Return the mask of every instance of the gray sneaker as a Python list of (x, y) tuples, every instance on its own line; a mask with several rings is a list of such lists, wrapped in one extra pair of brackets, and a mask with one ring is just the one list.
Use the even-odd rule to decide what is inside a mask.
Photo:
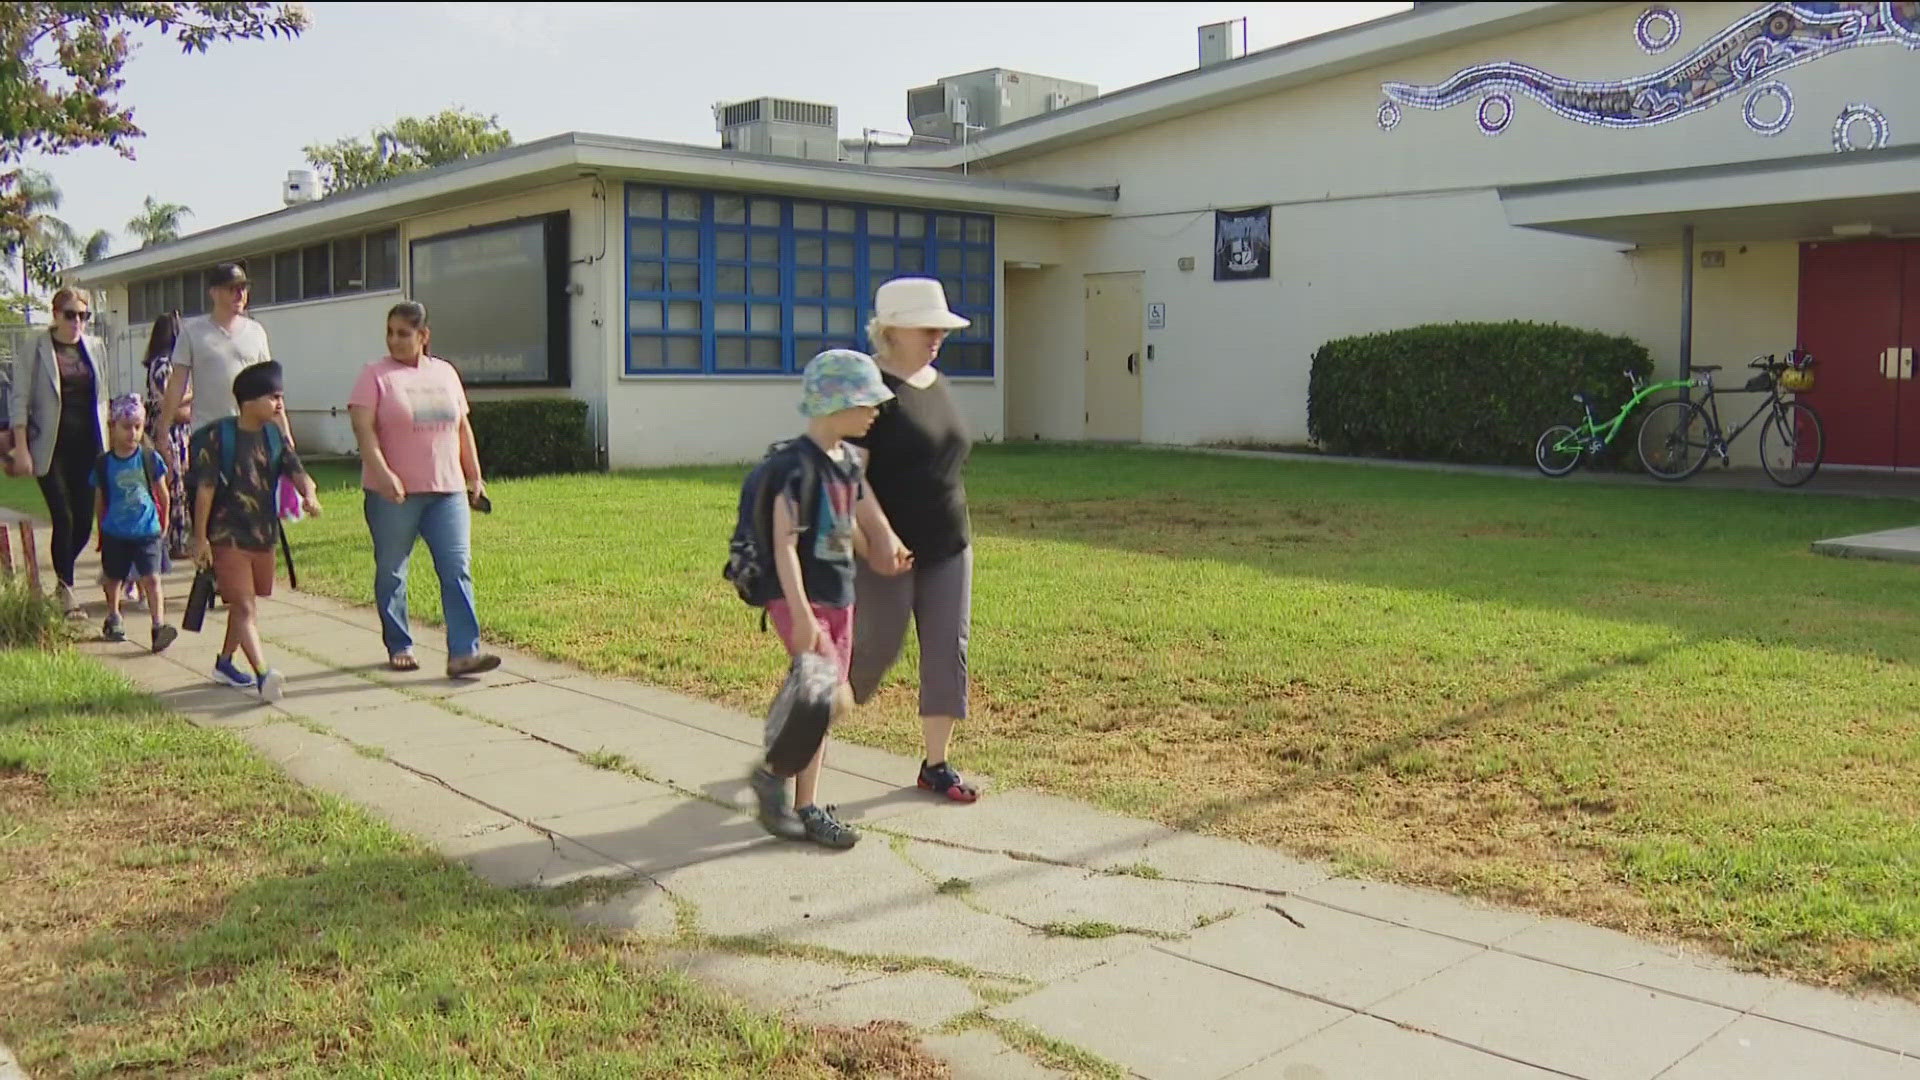
[(107, 642), (124, 642), (126, 638), (122, 618), (117, 615), (109, 615), (103, 624), (102, 639)]
[(772, 835), (783, 839), (800, 840), (809, 838), (809, 832), (792, 809), (786, 781), (763, 768), (756, 768), (748, 779), (758, 803), (758, 822)]
[(838, 821), (833, 815), (834, 807), (809, 806), (798, 810), (798, 817), (804, 827), (806, 837), (826, 847), (836, 849), (850, 849), (860, 841), (860, 834), (852, 828)]

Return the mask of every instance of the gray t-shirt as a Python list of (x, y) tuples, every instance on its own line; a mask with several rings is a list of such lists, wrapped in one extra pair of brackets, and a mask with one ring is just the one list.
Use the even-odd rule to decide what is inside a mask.
[(263, 325), (245, 315), (237, 316), (229, 329), (222, 329), (208, 314), (183, 320), (172, 355), (172, 365), (190, 373), (194, 392), (193, 426), (196, 431), (212, 421), (239, 414), (232, 390), (234, 380), (243, 369), (271, 359), (268, 337)]

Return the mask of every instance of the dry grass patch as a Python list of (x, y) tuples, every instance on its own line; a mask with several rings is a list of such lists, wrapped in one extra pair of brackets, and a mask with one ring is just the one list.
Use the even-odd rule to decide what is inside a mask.
[(674, 974), (628, 963), (630, 946), (560, 918), (581, 890), (550, 895), (494, 889), (350, 807), (296, 786), (225, 733), (202, 730), (161, 712), (96, 663), (74, 655), (0, 651), (0, 885), (0, 985), (7, 988), (0, 1035), (34, 1076), (325, 1077), (568, 1075), (641, 1077), (734, 1076), (931, 1078), (945, 1074), (902, 1030), (819, 1031), (741, 1007)]

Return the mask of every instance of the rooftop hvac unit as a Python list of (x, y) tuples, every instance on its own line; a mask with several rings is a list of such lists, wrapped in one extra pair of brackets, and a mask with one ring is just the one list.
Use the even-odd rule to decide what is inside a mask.
[(1247, 21), (1243, 18), (1199, 27), (1199, 66), (1203, 68), (1245, 56)]
[(1097, 86), (996, 68), (943, 78), (931, 85), (908, 90), (907, 105), (910, 128), (915, 135), (959, 142), (962, 126), (977, 133), (1035, 117), (1098, 96)]
[(715, 105), (714, 110), (722, 148), (738, 152), (831, 161), (839, 159), (838, 110), (833, 106), (768, 97), (735, 103)]
[(283, 184), (283, 204), (290, 206), (316, 201), (321, 197), (316, 174), (310, 170), (298, 169), (288, 171), (286, 179)]

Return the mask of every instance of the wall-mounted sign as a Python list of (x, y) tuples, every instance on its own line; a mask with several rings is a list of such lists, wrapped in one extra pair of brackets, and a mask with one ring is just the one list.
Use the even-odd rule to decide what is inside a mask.
[(1166, 305), (1162, 302), (1152, 302), (1147, 305), (1147, 329), (1165, 329), (1166, 321)]
[(467, 385), (566, 385), (570, 384), (568, 266), (568, 216), (566, 212), (506, 222), (412, 241), (410, 295), (429, 306), (434, 353), (453, 363)]
[(1234, 211), (1216, 210), (1215, 281), (1221, 281), (1270, 278), (1270, 238), (1271, 206), (1251, 209)]

